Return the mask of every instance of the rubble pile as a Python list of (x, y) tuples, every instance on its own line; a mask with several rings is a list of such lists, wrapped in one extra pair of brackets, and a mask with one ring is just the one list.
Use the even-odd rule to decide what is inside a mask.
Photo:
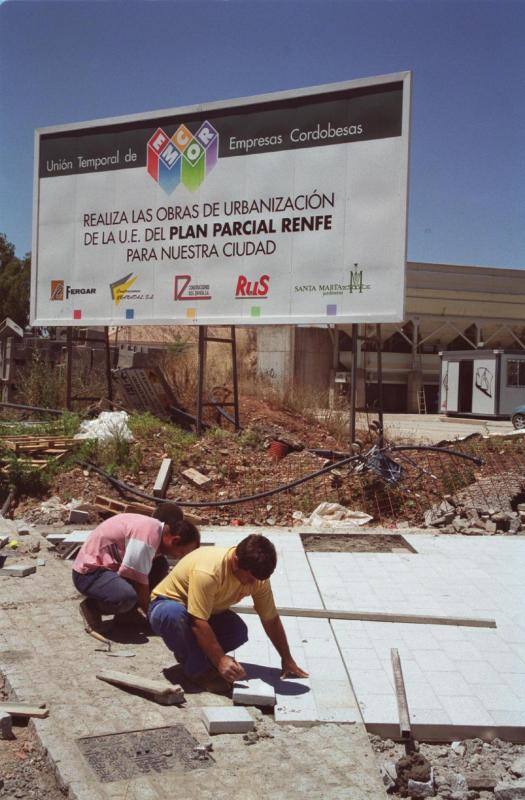
[(482, 535), (509, 534), (518, 534), (525, 530), (525, 503), (518, 502), (521, 498), (525, 499), (523, 475), (508, 473), (503, 481), (496, 481), (492, 478), (482, 478), (454, 495), (445, 495), (444, 500), (424, 513), (424, 527), (438, 528), (445, 534)]
[(492, 508), (484, 508), (469, 506), (453, 505), (446, 500), (425, 513), (423, 527), (439, 528), (441, 533), (450, 534), (475, 535), (518, 534), (525, 531), (525, 504), (519, 504), (517, 511), (499, 511)]
[(525, 746), (506, 742), (497, 738), (487, 743), (478, 738), (453, 742), (449, 745), (419, 743), (419, 752), (409, 757), (405, 756), (404, 745), (372, 734), (370, 740), (377, 757), (384, 783), (388, 793), (395, 797), (436, 797), (443, 800), (518, 800), (525, 797)]

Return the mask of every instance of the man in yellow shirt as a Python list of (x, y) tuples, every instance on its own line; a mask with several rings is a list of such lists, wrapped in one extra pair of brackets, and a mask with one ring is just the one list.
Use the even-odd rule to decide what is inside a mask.
[(182, 558), (171, 572), (153, 591), (148, 616), (152, 630), (160, 636), (182, 666), (186, 675), (207, 689), (220, 691), (230, 687), (232, 683), (247, 677), (244, 668), (229, 653), (244, 644), (248, 638), (247, 626), (239, 616), (230, 610), (230, 606), (251, 595), (266, 633), (281, 657), (282, 665), (282, 677), (307, 677), (307, 673), (300, 668), (292, 658), (283, 626), (275, 606), (269, 578), (275, 569), (277, 558), (273, 544), (264, 536), (252, 534), (232, 548), (210, 547), (200, 548)]

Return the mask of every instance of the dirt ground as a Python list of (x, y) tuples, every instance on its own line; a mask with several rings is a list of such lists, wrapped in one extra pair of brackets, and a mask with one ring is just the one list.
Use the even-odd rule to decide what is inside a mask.
[(391, 534), (364, 534), (300, 534), (306, 552), (369, 552), (384, 553), (397, 551), (414, 552), (412, 548), (401, 535)]
[[(13, 725), (13, 732), (14, 738), (10, 740), (0, 740), (0, 797), (4, 800), (11, 800), (15, 798), (22, 800), (64, 800), (64, 796), (58, 788), (54, 775), (48, 764), (42, 749), (30, 724), (17, 720), (20, 724)], [(4, 682), (0, 673), (0, 697), (2, 701), (6, 701), (7, 697), (4, 691)]]

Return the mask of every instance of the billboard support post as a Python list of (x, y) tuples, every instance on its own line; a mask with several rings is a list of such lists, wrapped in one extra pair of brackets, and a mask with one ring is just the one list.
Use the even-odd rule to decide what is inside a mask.
[(198, 361), (198, 375), (197, 398), (197, 413), (196, 434), (200, 437), (202, 433), (202, 429), (203, 395), (205, 378), (207, 347), (207, 326), (199, 325)]
[[(208, 326), (199, 326), (198, 361), (197, 413), (196, 434), (200, 436), (203, 429), (203, 411), (205, 407), (221, 408), (228, 407), (233, 408), (234, 414), (233, 418), (228, 417), (236, 431), (240, 430), (238, 384), (236, 340), (235, 326), (230, 326), (230, 338), (225, 338), (207, 335)], [(230, 344), (231, 348), (232, 368), (232, 389), (233, 401), (217, 400), (211, 397), (209, 401), (204, 401), (204, 390), (206, 382), (207, 347), (208, 342), (213, 342)]]
[(109, 338), (109, 327), (105, 325), (104, 329), (105, 341), (105, 364), (106, 368), (107, 390), (107, 394), (108, 400), (111, 404), (113, 400), (112, 380), (111, 369), (111, 356)]
[(356, 435), (356, 407), (357, 385), (357, 373), (358, 351), (358, 325), (354, 323), (352, 326), (352, 358), (351, 391), (350, 425), (350, 446), (355, 441)]
[(66, 409), (70, 412), (72, 409), (72, 380), (73, 358), (72, 333), (72, 328), (68, 326), (66, 334)]
[(383, 385), (382, 362), (382, 345), (381, 324), (376, 324), (376, 340), (377, 372), (378, 398), (379, 437), (379, 447), (382, 448), (384, 444), (383, 401)]

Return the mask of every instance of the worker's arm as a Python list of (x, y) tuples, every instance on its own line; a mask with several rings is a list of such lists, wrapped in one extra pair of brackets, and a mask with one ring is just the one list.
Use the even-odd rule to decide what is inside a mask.
[(147, 615), (147, 612), (150, 600), (150, 591), (149, 584), (145, 584), (134, 581), (130, 581), (137, 594), (138, 599), (137, 603), (139, 608)]
[(233, 658), (225, 654), (212, 629), (207, 620), (201, 619), (191, 616), (191, 628), (199, 647), (215, 667), (224, 679), (232, 683), (247, 677), (244, 668)]
[(281, 657), (282, 669), (282, 678), (291, 677), (308, 677), (308, 673), (299, 667), (294, 660), (291, 655), (285, 631), (279, 616), (278, 615), (269, 620), (261, 620), (262, 624), (267, 635)]

